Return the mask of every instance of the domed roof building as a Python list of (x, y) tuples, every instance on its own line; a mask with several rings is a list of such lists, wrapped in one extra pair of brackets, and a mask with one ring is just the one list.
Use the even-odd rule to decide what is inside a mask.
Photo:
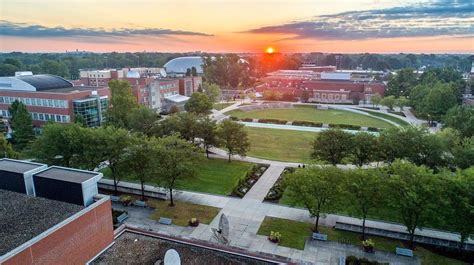
[(203, 66), (204, 62), (202, 57), (198, 56), (188, 56), (186, 57), (181, 57), (175, 58), (167, 62), (164, 66), (166, 68), (166, 72), (169, 74), (173, 75), (180, 74), (186, 74), (187, 70), (187, 69), (191, 69), (192, 67), (196, 68), (197, 73), (199, 74), (203, 74)]

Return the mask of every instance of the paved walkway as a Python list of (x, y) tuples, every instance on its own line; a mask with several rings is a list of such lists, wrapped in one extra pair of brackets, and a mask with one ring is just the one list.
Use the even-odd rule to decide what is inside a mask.
[(273, 186), (282, 173), (285, 168), (284, 166), (269, 165), (270, 166), (253, 186), (250, 191), (248, 191), (244, 197), (244, 199), (254, 199), (258, 201), (263, 201), (269, 191)]

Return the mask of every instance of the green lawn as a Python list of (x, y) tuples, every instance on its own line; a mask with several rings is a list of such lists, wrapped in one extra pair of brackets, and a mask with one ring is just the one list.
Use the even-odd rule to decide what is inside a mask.
[(251, 145), (250, 150), (246, 155), (250, 156), (274, 160), (294, 162), (301, 162), (305, 163), (311, 161), (310, 157), (312, 146), (316, 133), (312, 132), (307, 132), (288, 130), (246, 127)]
[(371, 115), (386, 119), (396, 123), (402, 126), (406, 126), (410, 125), (410, 123), (406, 121), (399, 118), (388, 115), (387, 114), (374, 111), (358, 109), (358, 110), (371, 114)]
[(219, 212), (221, 208), (218, 208), (202, 205), (193, 204), (185, 202), (174, 202), (175, 206), (171, 207), (169, 205), (169, 201), (155, 200), (149, 199), (147, 202), (148, 205), (156, 209), (150, 216), (151, 219), (157, 220), (161, 217), (171, 218), (173, 220), (173, 224), (181, 226), (187, 226), (191, 218), (197, 218), (199, 222), (205, 224), (209, 224), (215, 217)]
[(217, 110), (221, 110), (235, 103), (215, 103), (213, 106), (213, 108)]
[[(280, 232), (282, 235), (281, 241), (278, 245), (299, 249), (304, 249), (304, 245), (306, 240), (312, 233), (313, 224), (277, 218), (271, 217), (265, 217), (257, 234), (268, 236), (271, 231)], [(344, 242), (358, 246), (362, 246), (361, 242), (357, 233), (343, 231), (323, 226), (319, 226), (320, 232), (328, 235), (328, 241)], [(433, 264), (434, 265), (450, 264), (457, 265), (466, 264), (460, 261), (451, 259), (441, 256), (421, 247), (417, 247), (415, 251), (415, 255), (421, 257), (423, 265)], [(404, 247), (403, 242), (398, 240), (374, 236), (369, 236), (375, 243), (374, 250), (381, 250), (394, 253), (397, 246)]]
[[(221, 159), (205, 159), (196, 167), (197, 173), (196, 177), (180, 181), (177, 182), (176, 188), (178, 189), (202, 192), (223, 195), (230, 195), (232, 191), (237, 185), (240, 179), (244, 178), (246, 175), (252, 168), (254, 164), (245, 162), (237, 161), (227, 162), (227, 160)], [(107, 168), (101, 171), (106, 178), (110, 178), (110, 170)], [(124, 178), (123, 181), (138, 182), (137, 180)]]
[(239, 110), (235, 110), (225, 113), (228, 115), (240, 118), (271, 119), (277, 119), (291, 121), (305, 121), (325, 123), (357, 125), (360, 126), (368, 127), (387, 128), (392, 126), (391, 124), (376, 118), (360, 114), (347, 111), (330, 109), (328, 110), (319, 110), (312, 106), (295, 106), (294, 108), (282, 109), (276, 109), (258, 110), (246, 112)]

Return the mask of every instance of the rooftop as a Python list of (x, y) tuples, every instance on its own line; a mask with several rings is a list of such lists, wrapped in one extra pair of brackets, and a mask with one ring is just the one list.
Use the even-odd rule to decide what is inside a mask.
[(77, 91), (91, 91), (99, 89), (106, 88), (106, 87), (84, 86), (72, 86), (74, 87), (56, 88), (46, 89), (39, 91), (42, 92), (61, 93), (69, 93)]
[(85, 207), (58, 201), (50, 200), (42, 198), (29, 196), (20, 193), (12, 192), (0, 189), (0, 255), (3, 255), (35, 237), (57, 224), (83, 209)]
[(170, 73), (180, 73), (185, 74), (187, 70), (188, 69), (192, 69), (190, 68), (195, 67), (198, 74), (202, 74), (203, 70), (202, 66), (204, 62), (203, 61), (202, 57), (198, 56), (189, 56), (187, 57), (181, 57), (175, 58), (167, 62), (164, 66), (165, 67), (167, 72)]
[(36, 91), (42, 91), (46, 89), (68, 88), (73, 86), (73, 84), (60, 76), (41, 74), (43, 75), (25, 75), (14, 77), (29, 84), (36, 88)]
[(17, 173), (23, 173), (34, 169), (43, 166), (43, 164), (34, 163), (30, 162), (22, 161), (18, 161), (6, 159), (0, 159), (0, 170), (12, 172)]
[(269, 264), (277, 264), (279, 263), (264, 260), (264, 259), (231, 253), (218, 249), (211, 249), (191, 243), (187, 243), (183, 241), (174, 240), (155, 235), (144, 235), (128, 231), (126, 231), (115, 239), (115, 244), (104, 252), (95, 260), (90, 264), (155, 264), (159, 260), (163, 261), (166, 251), (170, 249), (174, 249), (179, 253), (181, 260), (181, 264), (196, 265), (206, 264), (209, 265), (217, 265), (224, 264), (228, 265), (239, 264), (260, 264), (264, 265)]
[(47, 169), (36, 174), (35, 175), (35, 176), (52, 179), (76, 183), (82, 183), (97, 176), (99, 174), (98, 173), (80, 170), (76, 170), (72, 169), (57, 167), (51, 167)]

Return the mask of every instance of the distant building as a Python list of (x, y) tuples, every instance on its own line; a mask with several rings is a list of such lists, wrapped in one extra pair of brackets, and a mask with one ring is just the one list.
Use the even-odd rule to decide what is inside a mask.
[(102, 251), (113, 243), (114, 235), (110, 197), (97, 194), (97, 180), (102, 177), (101, 173), (65, 168), (52, 167), (48, 169), (46, 165), (23, 161), (7, 159), (0, 159), (0, 227), (0, 264), (8, 265), (53, 264), (86, 264)]
[(34, 126), (40, 126), (50, 121), (61, 123), (69, 123), (74, 121), (74, 117), (80, 114), (88, 127), (99, 127), (104, 121), (104, 115), (108, 108), (110, 93), (109, 89), (105, 87), (75, 86), (70, 82), (58, 76), (50, 75), (19, 75), (14, 77), (0, 77), (0, 116), (7, 118), (11, 118), (8, 109), (12, 103), (16, 100), (24, 103), (31, 114)]
[(189, 68), (189, 72), (193, 67), (195, 68), (198, 75), (202, 75), (203, 73), (203, 66), (204, 62), (202, 57), (198, 56), (188, 56), (186, 57), (181, 57), (175, 58), (167, 62), (164, 66), (168, 75), (173, 76), (185, 76)]
[(202, 86), (202, 77), (198, 76), (185, 76), (179, 78), (179, 94), (189, 97), (195, 92)]

